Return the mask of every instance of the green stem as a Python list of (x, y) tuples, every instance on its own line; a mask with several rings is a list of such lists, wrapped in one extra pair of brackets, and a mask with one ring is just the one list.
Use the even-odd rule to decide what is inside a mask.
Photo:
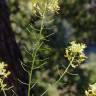
[(71, 65), (73, 61), (75, 56), (74, 56), (70, 62), (65, 70), (58, 80), (54, 83), (57, 84), (67, 72)]
[(6, 94), (2, 83), (0, 83), (4, 96), (8, 96)]
[[(56, 85), (62, 78), (67, 72), (71, 65), (75, 57), (75, 54), (72, 59), (68, 65), (64, 72), (60, 77), (54, 84)], [(44, 93), (40, 95), (43, 96), (47, 93), (48, 89), (46, 89)]]
[[(31, 86), (32, 77), (32, 73), (34, 68), (35, 61), (37, 52), (39, 48), (37, 48), (37, 51), (36, 49), (33, 55), (34, 56), (33, 59), (31, 69), (29, 76), (29, 80), (28, 89), (28, 96), (30, 96)], [(45, 9), (42, 15), (42, 20), (40, 29), (40, 33), (38, 34), (40, 34), (40, 38), (38, 42), (37, 43), (37, 44), (40, 43), (42, 31), (43, 31), (43, 26), (44, 22), (45, 12), (46, 9)], [(38, 46), (37, 45), (37, 47), (38, 47)]]
[(7, 96), (5, 92), (5, 90), (3, 90), (4, 96)]
[(28, 96), (30, 96), (31, 84), (32, 77), (32, 73), (34, 66), (36, 54), (38, 52), (35, 52), (34, 55), (31, 68), (31, 71), (29, 75), (29, 79), (28, 90)]
[(41, 34), (43, 30), (44, 24), (44, 20), (46, 11), (46, 7), (47, 7), (45, 3), (45, 9), (41, 17), (42, 17), (41, 20), (42, 20), (41, 23), (40, 32), (40, 36), (41, 38)]

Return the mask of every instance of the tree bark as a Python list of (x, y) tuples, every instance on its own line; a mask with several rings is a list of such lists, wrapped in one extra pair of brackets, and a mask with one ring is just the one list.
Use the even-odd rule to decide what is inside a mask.
[[(12, 31), (9, 17), (10, 16), (8, 8), (5, 0), (0, 0), (0, 60), (6, 62), (8, 64), (9, 68), (8, 68), (11, 72), (12, 76), (11, 77), (11, 82), (9, 79), (9, 83), (14, 83), (14, 78), (16, 79), (20, 78), (18, 79), (22, 79), (24, 75), (23, 76), (22, 68), (20, 64), (20, 62), (22, 59), (22, 58), (19, 47), (18, 46), (15, 39), (14, 32)], [(19, 88), (17, 88), (18, 90), (18, 94), (20, 96), (26, 96), (21, 94), (21, 93), (23, 91), (20, 90), (21, 85), (19, 83), (15, 83), (18, 85), (15, 85)], [(21, 91), (20, 93), (19, 91)]]

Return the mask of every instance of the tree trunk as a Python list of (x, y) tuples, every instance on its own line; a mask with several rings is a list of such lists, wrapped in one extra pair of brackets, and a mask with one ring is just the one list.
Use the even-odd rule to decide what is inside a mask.
[[(13, 84), (19, 88), (16, 89), (18, 89), (18, 95), (20, 96), (24, 96), (26, 95), (22, 95), (21, 92), (23, 92), (20, 90), (21, 88), (20, 89), (21, 85), (22, 84), (16, 83), (14, 80), (15, 77), (16, 81), (18, 80), (16, 78), (22, 79), (23, 77), (23, 72), (21, 72), (22, 68), (20, 64), (20, 60), (22, 60), (22, 58), (19, 48), (17, 44), (14, 36), (14, 32), (12, 31), (10, 22), (9, 17), (9, 12), (8, 8), (6, 4), (6, 1), (4, 0), (0, 0), (0, 60), (1, 60), (7, 63), (9, 67), (9, 71), (10, 70), (12, 75), (11, 78), (11, 82), (9, 79), (9, 83), (13, 83), (15, 82), (15, 84)], [(21, 91), (20, 93), (19, 91)], [(16, 84), (18, 85), (15, 85)]]

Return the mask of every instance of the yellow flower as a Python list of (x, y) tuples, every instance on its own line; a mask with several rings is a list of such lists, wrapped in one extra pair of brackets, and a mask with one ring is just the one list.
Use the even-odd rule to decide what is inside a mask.
[(86, 47), (85, 44), (79, 43), (75, 43), (77, 42), (73, 41), (70, 43), (71, 45), (69, 48), (69, 50), (75, 53), (78, 53), (76, 52), (81, 53), (82, 53)]
[(89, 89), (85, 91), (86, 96), (96, 96), (96, 83), (94, 84), (89, 86)]
[(7, 73), (5, 67), (8, 65), (3, 63), (5, 62), (1, 62), (0, 65), (0, 76), (8, 77), (7, 76), (11, 73), (8, 71)]
[(33, 7), (32, 8), (34, 13), (39, 12), (41, 15), (44, 11), (45, 9), (47, 13), (48, 12), (55, 12), (59, 10), (59, 0), (32, 0), (32, 5)]
[(6, 89), (6, 84), (4, 82), (5, 78), (7, 78), (10, 74), (10, 72), (6, 70), (7, 64), (6, 64), (3, 62), (1, 62), (0, 65), (0, 91)]
[(48, 6), (48, 10), (54, 12), (54, 11), (58, 11), (59, 10), (59, 6), (58, 2), (59, 4), (58, 0), (51, 0), (51, 1)]
[[(73, 41), (70, 43), (70, 46), (67, 47), (65, 51), (65, 57), (68, 59), (69, 63), (72, 60), (72, 63), (71, 66), (75, 68), (76, 66), (80, 65), (86, 59), (86, 56), (85, 57), (84, 50), (86, 48), (86, 45), (82, 43), (77, 43), (75, 41)], [(73, 59), (73, 60), (72, 59)]]

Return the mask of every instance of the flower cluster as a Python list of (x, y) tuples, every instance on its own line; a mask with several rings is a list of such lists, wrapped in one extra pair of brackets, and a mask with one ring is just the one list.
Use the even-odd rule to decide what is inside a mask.
[[(73, 40), (70, 44), (70, 46), (66, 48), (65, 53), (65, 57), (69, 60), (67, 61), (73, 61), (71, 65), (73, 67), (75, 67), (81, 64), (86, 58), (85, 53), (84, 55), (84, 50), (86, 47), (86, 45), (82, 43), (77, 43), (74, 41)], [(72, 59), (73, 59), (74, 60), (72, 60)]]
[(2, 90), (6, 89), (6, 85), (7, 86), (4, 82), (4, 79), (8, 77), (10, 74), (10, 72), (8, 70), (7, 72), (5, 68), (7, 67), (7, 64), (4, 64), (4, 62), (1, 62), (0, 65), (0, 90)]
[(88, 96), (96, 96), (96, 83), (94, 84), (89, 86), (89, 88), (86, 92), (85, 90), (85, 95)]
[(32, 0), (33, 10), (34, 13), (39, 12), (41, 15), (44, 11), (45, 9), (48, 13), (48, 11), (51, 12), (55, 12), (59, 10), (59, 0)]

